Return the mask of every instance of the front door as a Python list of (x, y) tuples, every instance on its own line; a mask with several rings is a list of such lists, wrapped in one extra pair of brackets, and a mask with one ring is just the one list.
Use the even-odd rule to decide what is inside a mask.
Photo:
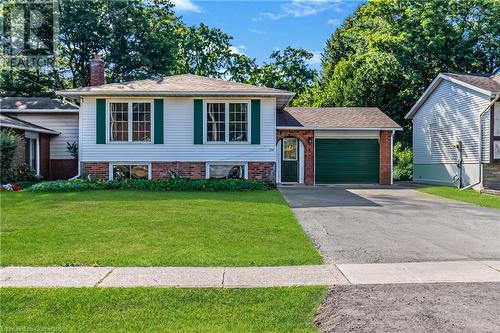
[(281, 182), (298, 182), (298, 158), (299, 154), (298, 149), (298, 140), (295, 138), (284, 138), (282, 141), (282, 149), (281, 172)]

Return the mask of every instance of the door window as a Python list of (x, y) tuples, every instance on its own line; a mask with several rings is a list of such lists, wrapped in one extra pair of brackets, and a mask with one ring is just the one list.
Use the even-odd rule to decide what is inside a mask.
[(295, 138), (284, 138), (283, 141), (283, 160), (286, 161), (296, 161), (298, 158), (297, 139)]

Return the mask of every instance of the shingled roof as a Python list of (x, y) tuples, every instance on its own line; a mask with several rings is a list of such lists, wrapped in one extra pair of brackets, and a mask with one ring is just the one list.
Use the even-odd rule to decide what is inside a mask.
[(190, 74), (181, 74), (154, 79), (99, 85), (59, 91), (57, 93), (64, 96), (75, 97), (84, 95), (105, 96), (127, 95), (172, 96), (225, 96), (229, 95), (236, 96), (273, 96), (277, 97), (277, 103), (279, 107), (284, 107), (295, 94), (291, 92), (283, 90), (241, 83), (223, 80)]
[(34, 132), (58, 135), (61, 133), (50, 129), (28, 122), (5, 114), (0, 114), (0, 128), (9, 128), (25, 130)]
[(278, 110), (276, 119), (278, 128), (326, 129), (376, 129), (401, 130), (401, 127), (394, 121), (377, 108), (373, 107), (327, 107), (323, 108), (303, 107), (287, 107), (282, 110)]
[(43, 97), (0, 97), (0, 111), (5, 112), (41, 111), (39, 110), (50, 111), (56, 111), (67, 112), (71, 111), (76, 112), (78, 111), (79, 107), (75, 105), (61, 100), (62, 99)]
[(466, 74), (446, 73), (442, 74), (455, 79), (461, 81), (465, 83), (487, 91), (496, 93), (500, 93), (500, 74), (490, 75), (492, 74)]

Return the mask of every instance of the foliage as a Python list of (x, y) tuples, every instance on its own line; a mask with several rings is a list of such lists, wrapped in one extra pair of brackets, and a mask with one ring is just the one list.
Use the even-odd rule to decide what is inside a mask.
[(122, 180), (105, 180), (99, 179), (90, 181), (79, 179), (65, 181), (63, 180), (43, 182), (33, 185), (31, 189), (34, 192), (64, 192), (111, 189), (130, 189), (152, 191), (244, 191), (265, 190), (270, 188), (269, 184), (265, 182), (257, 180), (221, 179), (198, 179), (200, 180), (180, 178), (179, 179), (157, 180), (126, 179)]
[(307, 87), (311, 87), (317, 77), (317, 72), (307, 66), (307, 61), (313, 57), (313, 53), (301, 48), (286, 47), (283, 51), (277, 50), (273, 51), (270, 57), (273, 61), (265, 64), (250, 78), (250, 83), (262, 85), (268, 87), (286, 90), (293, 92), (300, 93), (304, 91)]
[(15, 156), (16, 152), (21, 141), (21, 139), (13, 130), (9, 129), (0, 130), (0, 178), (3, 180), (7, 180), (12, 178), (12, 169)]
[(62, 193), (35, 193), (28, 191), (0, 193), (0, 199), (2, 204), (0, 229), (2, 244), (1, 266), (73, 266), (77, 265), (124, 266), (265, 266), (320, 264), (322, 260), (278, 190), (231, 192), (163, 192), (120, 190), (95, 191)]
[(24, 163), (12, 168), (11, 175), (12, 180), (17, 182), (38, 180), (38, 177), (35, 170), (34, 170), (29, 166)]
[(481, 0), (466, 0), (462, 1), (446, 0), (382, 0), (372, 1), (359, 7), (328, 40), (323, 59), (323, 77), (313, 88), (307, 89), (294, 103), (301, 105), (328, 106), (376, 106), (404, 127), (405, 131), (402, 135), (402, 139), (406, 146), (410, 143), (410, 123), (404, 120), (404, 115), (436, 76), (440, 72), (489, 73), (500, 64), (500, 21), (497, 14), (500, 9), (499, 1)]
[(314, 323), (314, 314), (326, 292), (327, 287), (297, 287), (295, 288), (261, 288), (233, 289), (211, 288), (32, 288), (0, 288), (0, 319), (3, 328), (57, 328), (57, 331), (70, 332), (244, 332), (250, 333), (261, 332), (295, 332), (310, 333), (317, 332)]
[(394, 146), (393, 150), (394, 168), (394, 179), (401, 181), (412, 180), (412, 149), (408, 148), (404, 149), (401, 142), (397, 142)]
[(67, 149), (71, 155), (75, 160), (78, 160), (78, 143), (75, 141), (71, 142), (73, 143), (67, 142)]
[(443, 186), (433, 186), (417, 189), (421, 192), (455, 200), (469, 203), (481, 206), (493, 208), (500, 209), (500, 196), (496, 195), (484, 194), (474, 190), (460, 190), (455, 187)]

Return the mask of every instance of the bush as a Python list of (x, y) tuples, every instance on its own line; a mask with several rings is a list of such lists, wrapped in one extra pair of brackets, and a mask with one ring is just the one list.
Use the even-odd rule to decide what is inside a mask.
[(397, 142), (394, 146), (393, 152), (394, 164), (394, 179), (399, 181), (412, 180), (412, 149), (410, 148), (403, 149), (401, 142)]
[(16, 182), (27, 181), (33, 181), (38, 180), (38, 175), (37, 177), (36, 171), (31, 168), (26, 164), (22, 164), (16, 167), (12, 168), (11, 173), (11, 179)]
[(124, 180), (97, 180), (91, 181), (80, 179), (43, 182), (34, 185), (30, 188), (34, 192), (66, 192), (113, 189), (123, 189), (153, 191), (242, 191), (265, 190), (271, 188), (270, 184), (262, 181), (256, 180), (220, 179), (203, 179), (199, 180), (187, 179), (151, 180), (128, 179)]
[(11, 179), (12, 175), (12, 166), (17, 149), (21, 141), (21, 139), (12, 129), (0, 130), (0, 178), (3, 180), (7, 180)]

